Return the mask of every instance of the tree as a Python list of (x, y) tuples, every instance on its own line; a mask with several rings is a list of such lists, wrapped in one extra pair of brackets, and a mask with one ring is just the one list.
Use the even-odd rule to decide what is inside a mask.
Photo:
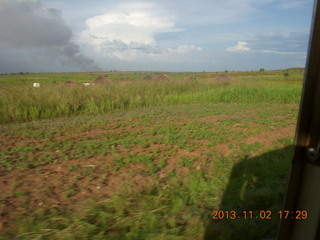
[(265, 69), (263, 68), (262, 67), (259, 71), (260, 73), (265, 72)]

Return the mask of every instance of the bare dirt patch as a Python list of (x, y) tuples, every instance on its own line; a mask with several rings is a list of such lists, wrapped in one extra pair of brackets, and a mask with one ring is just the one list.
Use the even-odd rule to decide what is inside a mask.
[(106, 178), (101, 177), (107, 172), (101, 167), (101, 162), (95, 159), (87, 159), (80, 161), (69, 161), (68, 163), (52, 164), (38, 167), (34, 169), (18, 170), (13, 171), (5, 175), (0, 177), (0, 185), (1, 193), (0, 204), (5, 207), (0, 211), (2, 224), (8, 223), (11, 213), (17, 210), (21, 213), (24, 213), (38, 209), (45, 211), (55, 208), (71, 208), (76, 204), (81, 202), (93, 196), (100, 198), (108, 195)]
[(273, 131), (269, 132), (264, 132), (254, 135), (251, 136), (245, 140), (246, 143), (251, 144), (256, 143), (254, 142), (259, 142), (263, 144), (268, 148), (274, 145), (275, 141), (282, 138), (293, 138), (295, 131), (296, 126), (294, 125), (290, 125), (290, 126), (278, 128)]

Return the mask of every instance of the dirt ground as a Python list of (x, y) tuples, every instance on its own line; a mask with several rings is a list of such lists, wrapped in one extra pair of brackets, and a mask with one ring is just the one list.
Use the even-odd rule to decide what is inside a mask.
[[(195, 141), (190, 139), (200, 146), (192, 152), (182, 149), (177, 149), (174, 153), (168, 145), (156, 144), (149, 146), (144, 151), (139, 147), (134, 147), (129, 150), (131, 155), (140, 154), (144, 152), (159, 149), (168, 156), (165, 166), (155, 174), (150, 174), (148, 166), (141, 162), (132, 163), (128, 166), (115, 166), (110, 155), (93, 157), (85, 159), (60, 159), (54, 164), (32, 167), (28, 169), (15, 169), (8, 171), (0, 164), (0, 229), (5, 228), (19, 216), (26, 216), (31, 212), (37, 211), (44, 213), (53, 209), (72, 209), (90, 199), (101, 201), (108, 199), (114, 192), (124, 187), (130, 186), (131, 191), (141, 191), (147, 186), (151, 186), (163, 181), (170, 185), (168, 176), (174, 171), (179, 177), (187, 174), (190, 169), (194, 168), (200, 171), (206, 168), (206, 162), (200, 158), (191, 166), (182, 166), (178, 164), (180, 156), (199, 157), (203, 152), (218, 151), (224, 156), (228, 156), (235, 150), (228, 147), (236, 142), (221, 143), (211, 147), (206, 146), (210, 142), (205, 139)], [(284, 127), (274, 127), (272, 131), (268, 130), (253, 134), (243, 139), (244, 143), (251, 144), (258, 142), (264, 145), (264, 150), (272, 147), (279, 138), (293, 138), (295, 127), (294, 123)], [(89, 138), (99, 138), (102, 134), (113, 131), (124, 131), (130, 128), (147, 134), (151, 127), (135, 126), (137, 127), (126, 127), (114, 130), (107, 130), (101, 129), (72, 133), (56, 137), (63, 141), (82, 141)], [(1, 136), (4, 149), (9, 147), (30, 144), (41, 145), (41, 140), (7, 133)], [(210, 117), (201, 117), (190, 120), (195, 122), (214, 123), (220, 119), (228, 119), (227, 113)], [(118, 150), (118, 155), (123, 156), (125, 149), (121, 146), (115, 146)], [(233, 124), (229, 128), (247, 131), (238, 124)], [(110, 121), (108, 126), (117, 125), (117, 121)], [(159, 158), (154, 161), (159, 163)]]

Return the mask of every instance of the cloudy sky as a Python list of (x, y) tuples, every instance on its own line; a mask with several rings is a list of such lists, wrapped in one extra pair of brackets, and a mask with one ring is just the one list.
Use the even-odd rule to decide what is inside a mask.
[(305, 63), (314, 1), (308, 0), (141, 0), (34, 0), (0, 0), (0, 73), (22, 72), (88, 71), (105, 70), (192, 71), (256, 70), (263, 68), (270, 70), (294, 67), (304, 67)]

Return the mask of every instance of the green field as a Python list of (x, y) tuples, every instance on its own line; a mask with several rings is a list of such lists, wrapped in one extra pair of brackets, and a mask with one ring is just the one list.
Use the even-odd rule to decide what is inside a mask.
[[(299, 103), (301, 88), (302, 70), (297, 69), (290, 72), (289, 76), (285, 77), (282, 71), (267, 72), (263, 73), (256, 72), (230, 73), (227, 78), (222, 73), (200, 73), (196, 74), (186, 73), (169, 74), (170, 80), (143, 80), (143, 77), (149, 73), (102, 73), (110, 79), (112, 83), (84, 87), (80, 82), (91, 82), (100, 74), (40, 74), (6, 75), (0, 76), (0, 123), (20, 122), (69, 116), (100, 114), (112, 112), (116, 110), (124, 110), (155, 106), (166, 106), (184, 104), (223, 103), (254, 103), (258, 102), (279, 103)], [(41, 88), (35, 88), (31, 85), (34, 81), (41, 84)], [(72, 80), (80, 84), (63, 84), (68, 80)]]
[[(281, 208), (287, 179), (302, 85), (303, 69), (291, 69), (287, 71), (211, 73), (165, 73), (170, 78), (162, 81), (155, 78), (160, 73), (140, 72), (69, 73), (0, 75), (0, 131), (1, 135), (0, 176), (0, 239), (216, 239), (274, 239), (279, 221), (277, 213)], [(94, 81), (100, 74), (112, 80), (108, 83), (84, 87), (81, 83)], [(218, 219), (211, 219), (215, 210), (223, 210), (225, 214)], [(226, 216), (226, 211), (237, 213), (236, 220)], [(262, 219), (264, 211), (272, 212), (271, 219)], [(252, 217), (244, 218), (244, 212), (252, 211)], [(40, 82), (41, 88), (32, 87), (33, 82)], [(63, 84), (68, 80), (72, 80), (80, 84)], [(155, 79), (144, 80), (145, 75), (152, 75)]]

